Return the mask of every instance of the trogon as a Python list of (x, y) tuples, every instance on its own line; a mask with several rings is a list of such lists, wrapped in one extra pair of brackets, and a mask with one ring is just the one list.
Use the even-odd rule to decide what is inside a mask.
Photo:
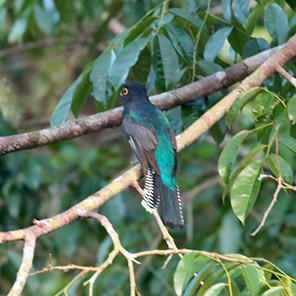
[(122, 99), (124, 108), (123, 115), (123, 126), (124, 132), (136, 156), (140, 163), (146, 179), (144, 189), (144, 196), (141, 204), (150, 213), (160, 205), (160, 216), (164, 224), (169, 227), (175, 229), (182, 229), (184, 225), (179, 188), (176, 178), (177, 162), (177, 148), (175, 136), (165, 115), (154, 105), (150, 102), (144, 85), (136, 83), (126, 83), (119, 89), (119, 95)]

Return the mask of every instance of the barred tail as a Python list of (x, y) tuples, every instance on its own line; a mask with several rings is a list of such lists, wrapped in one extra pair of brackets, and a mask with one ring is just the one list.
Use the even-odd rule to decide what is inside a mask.
[(180, 194), (178, 185), (176, 185), (176, 189), (172, 190), (163, 183), (160, 176), (156, 174), (153, 170), (149, 169), (146, 175), (146, 181), (144, 189), (144, 197), (141, 204), (148, 212), (152, 212), (152, 210), (157, 208), (158, 204), (160, 204), (160, 216), (165, 226), (167, 226), (173, 229), (181, 229), (184, 227), (184, 223), (181, 204)]

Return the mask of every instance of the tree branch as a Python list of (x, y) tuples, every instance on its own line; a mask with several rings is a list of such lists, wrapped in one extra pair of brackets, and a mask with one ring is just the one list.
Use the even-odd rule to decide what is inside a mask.
[[(108, 127), (115, 127), (120, 125), (122, 120), (122, 107), (118, 107), (113, 109), (76, 120), (71, 120), (59, 126), (26, 133), (8, 136), (4, 137), (0, 137), (0, 155), (4, 155), (16, 151), (30, 149), (43, 146), (78, 137), (91, 132), (98, 131)], [(155, 105), (162, 110), (166, 110), (185, 103), (197, 100), (197, 99), (225, 88), (243, 79), (249, 75), (263, 63), (267, 59), (284, 46), (280, 46), (260, 53), (228, 68), (193, 83), (172, 91), (149, 97)]]
[(8, 241), (14, 241), (24, 239), (32, 233), (37, 239), (40, 235), (41, 236), (71, 223), (79, 218), (79, 212), (84, 211), (92, 211), (98, 208), (106, 202), (111, 199), (119, 193), (130, 186), (133, 181), (139, 179), (141, 175), (140, 165), (139, 164), (128, 170), (123, 174), (98, 191), (81, 202), (75, 205), (66, 211), (55, 216), (47, 219), (39, 220), (41, 221), (35, 220), (33, 221), (35, 225), (24, 229), (6, 232), (0, 232), (0, 243)]
[(239, 96), (247, 90), (253, 87), (258, 86), (269, 76), (277, 71), (278, 67), (282, 65), (296, 55), (296, 33), (290, 39), (281, 49), (276, 52), (270, 57), (256, 70), (251, 75), (244, 79), (240, 85), (232, 91), (209, 110), (205, 113), (196, 121), (188, 128), (182, 133), (182, 139), (179, 134), (176, 138), (178, 142), (178, 151), (184, 149), (190, 142), (190, 144), (211, 127), (226, 114), (235, 100)]
[(281, 75), (286, 79), (296, 88), (296, 78), (295, 78), (292, 76), (287, 72), (286, 71), (283, 67), (279, 66), (277, 70), (277, 72)]
[(27, 280), (28, 275), (32, 265), (36, 243), (36, 239), (34, 235), (28, 235), (25, 240), (25, 242), (23, 250), (23, 257), (21, 265), (17, 274), (17, 277), (9, 293), (8, 292), (8, 296), (12, 296), (19, 295), (22, 293), (24, 287)]

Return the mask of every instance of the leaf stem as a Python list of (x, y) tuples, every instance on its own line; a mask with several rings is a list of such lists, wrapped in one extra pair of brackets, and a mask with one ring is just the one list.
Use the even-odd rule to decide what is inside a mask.
[(193, 57), (192, 74), (192, 82), (196, 81), (195, 80), (196, 72), (196, 66), (195, 68), (196, 63), (197, 49), (199, 43), (200, 37), (202, 31), (206, 21), (209, 14), (210, 7), (211, 3), (211, 0), (209, 0), (208, 3), (205, 17), (204, 18), (198, 32), (196, 36), (196, 40), (194, 49), (193, 53)]

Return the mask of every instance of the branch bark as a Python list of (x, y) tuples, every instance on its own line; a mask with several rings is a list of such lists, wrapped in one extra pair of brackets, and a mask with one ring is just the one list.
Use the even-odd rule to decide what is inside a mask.
[[(118, 107), (113, 109), (76, 120), (71, 120), (59, 126), (26, 133), (8, 136), (4, 137), (0, 137), (0, 156), (5, 154), (21, 150), (31, 149), (75, 138), (91, 132), (98, 131), (108, 127), (115, 127), (120, 125), (122, 120), (122, 107)], [(161, 110), (166, 110), (185, 103), (196, 100), (200, 98), (225, 88), (235, 83), (240, 81), (249, 75), (261, 65), (264, 61), (270, 57), (283, 46), (268, 50), (246, 59), (242, 62), (234, 65), (224, 70), (204, 78), (198, 81), (169, 92), (167, 92), (150, 97), (151, 101)]]

